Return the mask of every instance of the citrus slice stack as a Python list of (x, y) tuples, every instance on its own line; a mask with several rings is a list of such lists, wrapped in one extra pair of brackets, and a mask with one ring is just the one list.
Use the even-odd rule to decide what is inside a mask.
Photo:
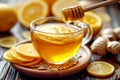
[(18, 61), (25, 62), (33, 61), (35, 59), (33, 58), (32, 58), (25, 56), (20, 55), (16, 52), (14, 48), (13, 47), (11, 51), (10, 49), (11, 53), (10, 51), (11, 54), (14, 58), (15, 59)]
[(35, 60), (28, 62), (24, 62), (19, 64), (19, 65), (24, 66), (33, 66), (38, 64), (41, 60), (42, 59), (35, 59)]
[(9, 50), (5, 52), (4, 55), (4, 59), (12, 63), (18, 63), (20, 62), (16, 61), (16, 59), (12, 56), (11, 51), (12, 50)]
[(87, 70), (90, 75), (97, 77), (107, 77), (113, 74), (115, 70), (114, 66), (109, 63), (102, 61), (96, 61), (88, 65)]
[(40, 56), (34, 49), (32, 45), (32, 43), (23, 43), (25, 44), (21, 44), (15, 47), (13, 47), (9, 50), (5, 52), (3, 57), (5, 57), (3, 58), (9, 62), (17, 64), (23, 66), (29, 66), (29, 67), (37, 64), (41, 61), (41, 57)]
[(83, 18), (83, 22), (87, 23), (88, 24), (92, 27), (93, 31), (93, 36), (97, 35), (100, 31), (102, 28), (102, 24), (103, 24), (102, 20), (100, 16), (93, 12), (86, 12)]
[(52, 7), (52, 13), (54, 16), (61, 17), (62, 15), (61, 10), (64, 8), (72, 6), (78, 5), (78, 1), (76, 0), (58, 0), (56, 1), (55, 1)]
[(40, 56), (35, 50), (32, 44), (33, 43), (25, 43), (27, 44), (22, 44), (18, 46), (15, 48), (17, 53), (22, 56), (24, 56), (34, 58), (39, 58)]
[(47, 16), (49, 12), (47, 3), (45, 1), (41, 0), (40, 1), (38, 0), (31, 0), (29, 1), (24, 3), (24, 6), (23, 4), (18, 12), (18, 15), (19, 21), (22, 25), (28, 28), (29, 28), (30, 24), (33, 20), (38, 18), (45, 17)]

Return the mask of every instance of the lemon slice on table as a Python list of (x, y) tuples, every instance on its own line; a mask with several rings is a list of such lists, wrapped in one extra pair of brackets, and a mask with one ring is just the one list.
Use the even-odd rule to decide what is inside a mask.
[(21, 6), (21, 7), (18, 14), (19, 22), (24, 26), (28, 28), (29, 28), (30, 24), (33, 20), (38, 18), (45, 17), (47, 16), (49, 12), (47, 3), (45, 1), (41, 0), (40, 1), (38, 0), (31, 0), (29, 1), (23, 4), (25, 5)]
[(40, 56), (36, 51), (33, 46), (32, 43), (24, 43), (26, 44), (21, 44), (19, 45), (15, 48), (17, 53), (22, 56), (24, 56), (32, 58), (40, 58)]
[(100, 31), (102, 28), (102, 24), (103, 24), (102, 20), (100, 16), (94, 12), (86, 12), (83, 18), (83, 22), (87, 23), (88, 24), (92, 27), (93, 31), (93, 36), (97, 35)]
[(6, 37), (0, 38), (0, 46), (7, 48), (9, 48), (16, 44), (18, 41), (18, 39), (16, 37), (12, 36), (8, 36)]
[(62, 10), (64, 8), (72, 6), (78, 5), (78, 1), (76, 0), (59, 0), (55, 1), (52, 7), (52, 13), (53, 15), (58, 17), (62, 17), (61, 9)]
[(113, 74), (115, 70), (114, 66), (109, 63), (102, 61), (96, 61), (88, 65), (87, 70), (90, 75), (97, 77), (107, 77)]
[(30, 40), (31, 38), (30, 31), (23, 31), (22, 34), (23, 38)]

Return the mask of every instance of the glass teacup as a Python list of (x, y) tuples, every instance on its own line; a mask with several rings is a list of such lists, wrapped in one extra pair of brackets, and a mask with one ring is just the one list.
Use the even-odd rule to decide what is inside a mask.
[(60, 64), (64, 63), (69, 60), (74, 56), (76, 55), (82, 44), (86, 44), (87, 43), (91, 40), (92, 36), (92, 32), (90, 26), (81, 22), (72, 22), (68, 24), (68, 23), (63, 22), (61, 18), (53, 17), (45, 17), (47, 18), (42, 18), (34, 20), (31, 24), (30, 27), (31, 33), (31, 37), (33, 45), (37, 52), (40, 54), (41, 58), (42, 58), (49, 63), (56, 64)]

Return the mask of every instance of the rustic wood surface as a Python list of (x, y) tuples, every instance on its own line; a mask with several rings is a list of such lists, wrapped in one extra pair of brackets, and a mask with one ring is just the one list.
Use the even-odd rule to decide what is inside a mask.
[[(112, 76), (105, 78), (98, 78), (90, 76), (87, 72), (86, 69), (83, 70), (77, 73), (70, 76), (64, 77), (57, 79), (59, 78), (51, 79), (38, 78), (27, 76), (17, 71), (11, 66), (9, 62), (6, 62), (3, 58), (3, 53), (9, 49), (1, 47), (0, 48), (0, 80), (119, 80), (120, 78), (120, 66), (119, 68), (120, 64), (119, 66), (120, 62), (120, 55), (114, 56), (115, 55), (110, 55), (102, 56), (102, 57), (95, 54), (92, 54), (92, 56), (90, 62), (92, 62), (98, 60), (102, 60), (107, 61), (113, 64), (116, 68), (115, 72)], [(111, 23), (105, 23), (104, 22), (103, 27), (120, 27), (120, 4), (115, 4), (115, 5), (104, 7), (104, 10), (102, 7), (102, 11), (103, 10), (109, 14), (110, 14), (112, 20)], [(9, 33), (0, 33), (0, 37), (6, 36), (9, 35), (13, 35), (19, 39), (19, 41), (25, 40), (24, 39), (21, 34), (23, 32), (21, 31), (30, 30), (22, 27), (21, 26), (19, 23), (19, 21)], [(13, 4), (13, 2), (11, 2), (12, 0), (0, 0), (0, 2), (8, 3)], [(16, 0), (13, 0), (14, 1)]]

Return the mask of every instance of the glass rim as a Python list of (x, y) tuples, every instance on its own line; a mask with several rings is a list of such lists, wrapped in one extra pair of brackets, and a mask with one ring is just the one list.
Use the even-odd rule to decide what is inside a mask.
[[(83, 28), (80, 29), (80, 28), (74, 25), (73, 26), (77, 27), (79, 30), (73, 32), (65, 33), (54, 33), (42, 31), (36, 30), (34, 26), (36, 26), (34, 24), (36, 21), (48, 19), (58, 19), (62, 20), (61, 17), (44, 17), (42, 18), (38, 18), (34, 20), (30, 23), (30, 31), (32, 28), (32, 30), (43, 33), (47, 34), (58, 35), (68, 35), (82, 32), (83, 30)], [(68, 24), (64, 22), (62, 23), (65, 24), (67, 26), (69, 26), (73, 24)], [(40, 23), (40, 25), (41, 25), (41, 24)]]

